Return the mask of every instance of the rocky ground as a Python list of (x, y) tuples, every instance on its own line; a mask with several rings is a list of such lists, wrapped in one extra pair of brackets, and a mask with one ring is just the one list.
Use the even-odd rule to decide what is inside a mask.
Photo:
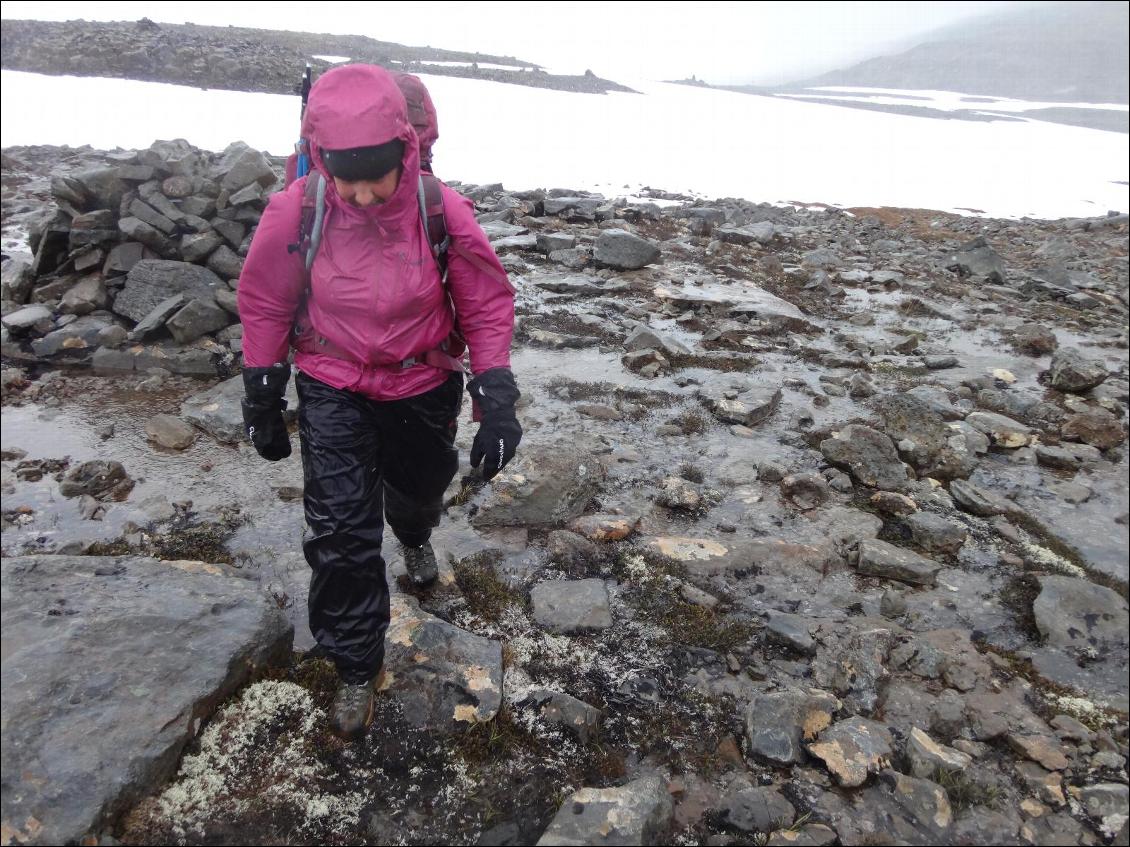
[(305, 64), (312, 65), (315, 77), (332, 65), (320, 56), (342, 56), (400, 71), (478, 79), (542, 88), (589, 93), (632, 90), (588, 72), (581, 75), (550, 74), (534, 63), (515, 58), (402, 45), (361, 36), (300, 33), (280, 30), (157, 23), (145, 18), (132, 22), (4, 20), (0, 35), (4, 69), (59, 75), (95, 76), (134, 79), (220, 89), (296, 95)]
[[(1125, 215), (1081, 221), (1003, 221), (916, 210), (779, 208), (732, 200), (705, 202), (656, 192), (652, 201), (463, 185), (518, 289), (514, 369), (523, 392), (521, 457), (488, 486), (463, 467), (435, 541), (444, 563), (437, 587), (412, 591), (395, 550), (388, 550), (395, 603), (377, 720), (362, 742), (342, 746), (325, 729), (335, 678), (305, 629), (300, 458), (265, 464), (239, 438), (239, 328), (234, 296), (241, 260), (281, 164), (236, 144), (220, 155), (165, 142), (143, 152), (10, 148), (3, 157), (4, 842), (53, 841), (96, 833), (127, 843), (294, 843), (1125, 844), (1128, 797), (1127, 221)], [(190, 654), (200, 672), (151, 699), (140, 667), (164, 687)], [(87, 777), (91, 750), (111, 743), (117, 755), (97, 780)], [(227, 643), (203, 638), (218, 613), (241, 635)], [(146, 597), (167, 578), (179, 601), (163, 612)], [(111, 651), (35, 648), (65, 638)], [(279, 617), (294, 624), (294, 651), (280, 647)], [(8, 688), (16, 678), (36, 707), (18, 707)], [(95, 711), (114, 732), (79, 733)], [(465, 458), (474, 429), (466, 417), (458, 438)]]

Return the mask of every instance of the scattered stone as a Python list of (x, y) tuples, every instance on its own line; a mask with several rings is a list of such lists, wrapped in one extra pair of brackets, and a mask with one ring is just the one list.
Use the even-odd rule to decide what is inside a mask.
[(99, 500), (125, 500), (134, 485), (134, 481), (130, 479), (121, 463), (114, 461), (93, 460), (81, 464), (69, 470), (60, 485), (60, 493), (65, 497), (78, 497), (89, 495)]
[(580, 516), (606, 476), (602, 464), (591, 457), (567, 448), (524, 451), (495, 478), (472, 521), (476, 528), (499, 526), (517, 526), (555, 528)]
[(989, 246), (983, 237), (977, 237), (961, 247), (956, 253), (950, 255), (945, 261), (946, 267), (964, 277), (968, 277), (976, 281), (983, 281), (995, 284), (1003, 284), (1005, 277), (1005, 267), (1001, 256)]
[(888, 436), (869, 427), (857, 425), (848, 425), (820, 443), (820, 451), (830, 463), (847, 469), (857, 482), (868, 487), (899, 491), (905, 490), (908, 484), (907, 468), (900, 460), (894, 444)]
[(989, 412), (973, 412), (966, 417), (965, 421), (980, 432), (990, 437), (993, 443), (1000, 447), (1007, 448), (1016, 448), (1028, 445), (1032, 436), (1032, 430), (1026, 426), (1005, 416)]
[(1061, 428), (1061, 436), (1068, 441), (1080, 441), (1102, 450), (1110, 449), (1118, 446), (1126, 439), (1126, 433), (1120, 419), (1104, 409), (1089, 409), (1069, 416), (1064, 422)]
[(929, 778), (939, 771), (954, 773), (960, 773), (970, 766), (972, 759), (969, 755), (937, 743), (919, 728), (913, 728), (909, 734), (906, 747), (906, 753), (911, 769), (911, 775), (918, 778)]
[[(188, 398), (181, 405), (180, 418), (203, 431), (222, 443), (233, 445), (243, 442), (246, 438), (241, 407), (241, 401), (244, 395), (243, 376), (237, 375), (220, 383), (212, 388)], [(297, 416), (298, 398), (294, 380), (289, 380), (285, 396), (289, 406), (284, 413), (284, 419), (291, 423)]]
[(865, 539), (859, 543), (857, 550), (857, 571), (863, 575), (895, 580), (909, 584), (931, 586), (935, 584), (937, 572), (941, 569), (940, 565), (913, 552), (876, 539)]
[(1065, 769), (1070, 765), (1069, 761), (1064, 754), (1057, 738), (1044, 735), (1029, 735), (1016, 732), (1010, 732), (1007, 737), (1008, 744), (1016, 752), (1050, 770), (1056, 771)]
[(718, 420), (724, 423), (738, 424), (749, 427), (754, 427), (768, 419), (779, 407), (782, 394), (780, 388), (764, 387), (744, 391), (731, 398), (709, 395), (704, 397), (705, 404)]
[(968, 529), (930, 512), (919, 512), (906, 517), (906, 523), (910, 530), (914, 543), (928, 552), (955, 555), (959, 552), (968, 537)]
[(915, 514), (918, 510), (918, 505), (911, 497), (894, 492), (880, 491), (872, 495), (870, 499), (871, 504), (880, 512), (885, 514), (902, 517)]
[(1107, 378), (1108, 372), (1102, 362), (1088, 357), (1075, 348), (1066, 348), (1058, 351), (1052, 358), (1049, 374), (1049, 382), (1053, 388), (1063, 392), (1080, 394), (1098, 386)]
[(816, 689), (792, 689), (757, 695), (747, 709), (745, 721), (747, 751), (752, 755), (776, 765), (802, 764), (805, 760), (803, 743), (814, 740), (832, 723), (832, 716), (840, 708), (840, 702), (832, 694)]
[(964, 480), (955, 479), (950, 482), (949, 493), (958, 507), (971, 514), (983, 517), (991, 517), (997, 515), (1014, 513), (1019, 510), (1013, 503), (1005, 498), (983, 489)]
[(613, 624), (609, 603), (607, 589), (603, 580), (596, 578), (574, 581), (552, 581), (540, 583), (533, 588), (531, 595), (534, 622), (552, 631), (565, 634), (607, 629)]
[(884, 592), (880, 600), (880, 613), (885, 617), (889, 619), (900, 617), (906, 613), (907, 609), (907, 603), (905, 595), (902, 592), (892, 588), (888, 588)]
[(393, 594), (391, 601), (391, 620), (386, 637), (386, 653), (381, 689), (402, 704), (404, 716), (414, 725), (444, 732), (464, 731), (471, 725), (490, 722), (501, 708), (503, 672), (501, 642), (467, 632), (421, 610), (415, 598), (402, 594)]
[(1056, 350), (1058, 343), (1055, 333), (1051, 329), (1039, 324), (1026, 323), (1013, 331), (1010, 340), (1015, 349), (1024, 354), (1035, 356), (1048, 355)]
[(559, 845), (596, 844), (654, 844), (663, 842), (673, 814), (673, 804), (660, 776), (648, 776), (628, 783), (621, 787), (603, 789), (583, 788), (566, 799), (537, 843), (538, 847), (555, 847)]
[(771, 640), (789, 647), (807, 655), (815, 655), (817, 645), (812, 633), (819, 622), (799, 615), (776, 611), (769, 611), (766, 627), (766, 636)]
[(623, 540), (634, 532), (638, 524), (638, 520), (633, 520), (617, 515), (608, 515), (594, 514), (582, 516), (571, 522), (569, 526), (572, 531), (591, 541), (605, 543)]
[(599, 731), (602, 718), (602, 711), (567, 694), (545, 690), (538, 690), (531, 693), (528, 701), (538, 709), (541, 716), (548, 724), (564, 727), (583, 744), (588, 744)]
[(817, 473), (811, 472), (799, 474), (793, 474), (786, 477), (781, 481), (781, 491), (786, 498), (800, 509), (806, 511), (816, 508), (826, 502), (830, 495), (828, 484), (824, 477)]
[(162, 447), (175, 450), (185, 450), (194, 443), (196, 436), (196, 430), (190, 425), (175, 417), (168, 415), (157, 415), (149, 420), (146, 425), (146, 432), (149, 439)]
[(594, 258), (597, 263), (620, 270), (629, 270), (641, 268), (660, 260), (660, 251), (658, 246), (647, 240), (621, 229), (611, 229), (602, 231), (595, 244)]
[(857, 716), (837, 723), (821, 733), (819, 743), (808, 744), (808, 751), (822, 760), (842, 787), (856, 787), (862, 785), (870, 774), (879, 772), (889, 766), (889, 758), (892, 753), (892, 738), (886, 726)]
[(769, 787), (751, 787), (739, 780), (735, 785), (722, 799), (720, 806), (721, 814), (726, 823), (745, 832), (766, 833), (791, 826), (796, 818), (795, 808), (777, 789)]

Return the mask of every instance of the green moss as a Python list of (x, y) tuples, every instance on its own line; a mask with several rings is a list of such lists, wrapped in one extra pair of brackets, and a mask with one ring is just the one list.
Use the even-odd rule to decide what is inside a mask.
[(166, 534), (153, 536), (150, 540), (146, 553), (162, 560), (190, 560), (231, 565), (235, 562), (225, 543), (231, 536), (235, 527), (218, 524), (202, 524), (173, 530)]
[(755, 370), (760, 364), (759, 360), (753, 356), (725, 355), (672, 354), (667, 356), (673, 369), (698, 368), (726, 372), (747, 372)]
[(679, 427), (685, 435), (701, 434), (704, 433), (707, 427), (707, 418), (699, 409), (689, 409), (682, 412), (671, 420), (671, 424)]
[(521, 593), (507, 586), (497, 578), (494, 567), (498, 559), (498, 553), (487, 551), (466, 558), (456, 563), (453, 568), (457, 585), (462, 593), (471, 612), (487, 622), (497, 622), (505, 610), (512, 606), (525, 607), (525, 599)]
[(85, 555), (92, 556), (117, 556), (130, 555), (136, 553), (122, 538), (110, 541), (96, 542), (90, 545), (86, 550)]
[(965, 771), (952, 771), (941, 768), (937, 768), (930, 778), (945, 790), (950, 803), (955, 812), (960, 812), (970, 807), (981, 806), (996, 808), (1002, 799), (1000, 790), (995, 786), (982, 784), (969, 777)]

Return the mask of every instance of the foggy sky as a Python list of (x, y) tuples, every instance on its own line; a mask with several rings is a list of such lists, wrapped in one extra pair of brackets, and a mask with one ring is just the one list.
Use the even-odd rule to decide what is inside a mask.
[(766, 2), (635, 3), (539, 2), (514, 3), (388, 2), (297, 2), (279, 0), (263, 3), (154, 4), (150, 2), (1, 2), (0, 18), (52, 20), (135, 20), (147, 16), (158, 22), (237, 26), (360, 35), (406, 44), (513, 56), (542, 65), (554, 73), (581, 73), (588, 70), (612, 80), (698, 78), (714, 84), (776, 84), (839, 68), (878, 54), (896, 52), (913, 45), (915, 36), (959, 20), (1015, 7), (1041, 5), (1033, 2)]

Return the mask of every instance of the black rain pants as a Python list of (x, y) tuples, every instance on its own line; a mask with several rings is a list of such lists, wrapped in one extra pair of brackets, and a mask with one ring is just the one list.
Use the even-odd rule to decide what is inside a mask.
[(463, 389), (463, 374), (455, 372), (440, 386), (417, 396), (391, 401), (375, 401), (351, 391), (336, 389), (300, 372), (295, 379), (300, 400), (299, 427), (305, 488), (304, 507), (310, 534), (302, 547), (312, 571), (308, 605), (310, 629), (318, 645), (334, 661), (342, 679), (353, 684), (368, 681), (380, 671), (384, 656), (384, 639), (390, 618), (389, 595), (381, 547), (385, 517), (398, 540), (409, 547), (425, 544), (441, 516), (443, 494), (458, 469), (458, 452), (454, 445)]

